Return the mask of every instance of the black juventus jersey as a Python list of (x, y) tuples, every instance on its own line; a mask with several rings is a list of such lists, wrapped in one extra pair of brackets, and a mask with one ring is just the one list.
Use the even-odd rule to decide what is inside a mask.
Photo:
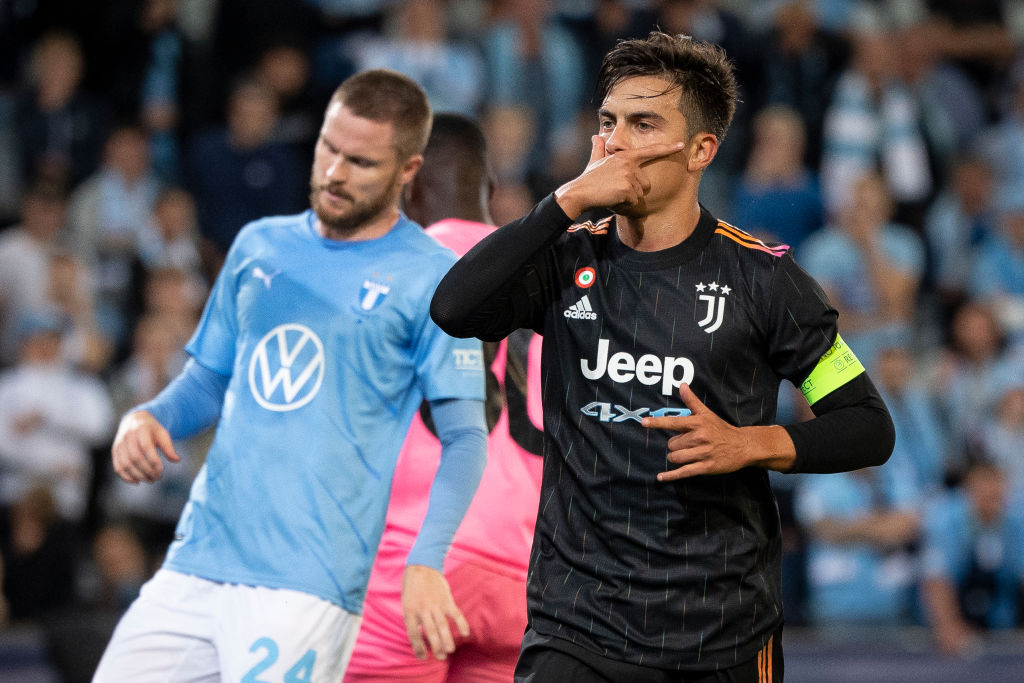
[[(766, 244), (703, 211), (695, 232), (681, 244), (661, 252), (637, 252), (619, 242), (612, 218), (573, 226), (557, 235), (489, 299), (484, 316), (476, 312), (475, 330), (484, 339), (524, 326), (543, 334), (544, 474), (528, 584), (530, 624), (539, 633), (559, 637), (614, 659), (665, 669), (710, 670), (729, 667), (755, 656), (782, 621), (779, 516), (765, 469), (748, 468), (726, 475), (695, 477), (671, 483), (658, 483), (656, 474), (677, 467), (666, 460), (668, 433), (641, 427), (641, 417), (688, 414), (677, 391), (685, 381), (711, 410), (735, 426), (773, 424), (780, 380), (785, 377), (800, 386), (837, 338), (837, 314), (817, 284), (794, 261), (787, 246)], [(550, 197), (522, 221), (567, 220)]]

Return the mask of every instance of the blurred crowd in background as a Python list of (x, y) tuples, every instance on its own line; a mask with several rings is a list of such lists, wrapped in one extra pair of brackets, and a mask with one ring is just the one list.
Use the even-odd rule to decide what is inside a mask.
[[(60, 624), (62, 615), (118, 615), (159, 563), (210, 435), (176, 446), (185, 458), (156, 485), (122, 485), (110, 470), (109, 447), (119, 414), (156, 394), (184, 365), (183, 349), (233, 237), (248, 220), (307, 208), (308, 175), (319, 122), (330, 94), (343, 77), (369, 67), (390, 67), (410, 75), (425, 88), (435, 109), (477, 116), (485, 127), (497, 187), (492, 212), (499, 223), (518, 217), (585, 166), (597, 125), (592, 91), (601, 57), (618, 39), (645, 35), (655, 28), (721, 44), (735, 64), (742, 91), (736, 120), (702, 184), (702, 203), (717, 216), (765, 239), (789, 243), (798, 262), (821, 282), (840, 314), (840, 330), (883, 392), (897, 427), (896, 452), (883, 468), (837, 475), (773, 477), (784, 521), (787, 624), (820, 627), (842, 623), (929, 626), (940, 649), (968, 653), (987, 629), (1021, 627), (1024, 566), (1024, 0), (213, 0), (0, 0), (0, 554), (3, 577), (2, 623)], [(798, 392), (784, 385), (779, 422), (806, 419), (808, 410)]]

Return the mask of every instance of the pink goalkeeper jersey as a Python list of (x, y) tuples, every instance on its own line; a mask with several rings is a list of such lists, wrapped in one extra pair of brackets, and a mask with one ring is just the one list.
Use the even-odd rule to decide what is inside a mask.
[[(540, 452), (540, 430), (542, 426), (540, 379), (541, 336), (519, 332), (512, 349), (526, 373), (526, 390), (522, 394), (516, 385), (505, 390), (512, 393), (489, 436), (487, 464), (474, 499), (454, 538), (449, 557), (464, 558), (466, 554), (483, 557), (508, 567), (511, 575), (525, 577), (534, 533), (542, 472)], [(426, 514), (430, 487), (440, 461), (441, 444), (416, 414), (409, 430), (396, 466), (382, 543), (401, 544), (411, 547)], [(456, 219), (446, 219), (430, 226), (426, 232), (461, 256), (495, 228), (488, 225)], [(506, 365), (510, 340), (503, 340), (490, 367), (503, 391), (507, 385)], [(513, 416), (509, 415), (509, 402), (513, 408)]]

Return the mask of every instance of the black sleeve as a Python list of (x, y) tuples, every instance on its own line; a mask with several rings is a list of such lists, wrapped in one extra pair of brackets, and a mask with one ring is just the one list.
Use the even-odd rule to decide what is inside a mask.
[(866, 373), (862, 373), (855, 378), (817, 401), (812, 407), (815, 417), (805, 422), (785, 426), (796, 448), (796, 461), (789, 473), (832, 473), (856, 470), (864, 467), (881, 465), (887, 461), (894, 447), (895, 431), (889, 412), (877, 390)]
[(455, 337), (477, 337), (486, 341), (498, 341), (520, 327), (535, 329), (540, 324), (536, 314), (543, 306), (542, 282), (538, 272), (537, 258), (542, 250), (553, 243), (573, 223), (550, 194), (527, 215), (498, 229), (476, 245), (452, 267), (439, 284), (432, 299), (430, 310), (431, 317), (442, 330)]

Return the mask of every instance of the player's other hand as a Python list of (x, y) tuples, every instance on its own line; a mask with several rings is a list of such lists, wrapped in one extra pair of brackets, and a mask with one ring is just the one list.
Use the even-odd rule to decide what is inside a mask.
[(783, 428), (776, 426), (735, 427), (719, 417), (701, 401), (687, 384), (681, 384), (679, 390), (680, 398), (692, 414), (679, 417), (645, 417), (642, 422), (644, 427), (679, 432), (668, 440), (667, 461), (681, 466), (658, 475), (658, 481), (671, 481), (692, 476), (729, 473), (751, 465), (784, 471), (792, 466), (795, 451), (791, 440)]
[(439, 660), (443, 660), (455, 651), (455, 638), (452, 633), (451, 624), (455, 625), (460, 636), (467, 637), (470, 631), (468, 622), (455, 603), (448, 583), (442, 573), (424, 565), (408, 565), (404, 573), (402, 591), (403, 616), (411, 646), (416, 657), (425, 660), (430, 652)]
[(131, 412), (124, 416), (119, 425), (112, 449), (113, 470), (127, 483), (155, 482), (163, 475), (163, 465), (161, 454), (172, 462), (180, 462), (180, 457), (174, 449), (172, 440), (167, 430), (147, 411), (140, 410)]

